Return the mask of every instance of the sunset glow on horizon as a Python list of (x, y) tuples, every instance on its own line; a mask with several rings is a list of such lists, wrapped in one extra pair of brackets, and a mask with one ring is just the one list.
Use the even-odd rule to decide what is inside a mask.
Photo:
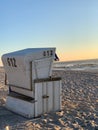
[(70, 61), (81, 60), (94, 59), (98, 59), (97, 54), (98, 56), (98, 50), (95, 50), (91, 52), (90, 50), (84, 50), (86, 51), (78, 50), (76, 51), (72, 51), (66, 52), (68, 51), (63, 52), (63, 51), (57, 53), (59, 58), (60, 58), (60, 61)]

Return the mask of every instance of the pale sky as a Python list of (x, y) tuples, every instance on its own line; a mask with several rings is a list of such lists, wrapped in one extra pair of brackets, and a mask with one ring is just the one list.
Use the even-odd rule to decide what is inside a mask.
[(0, 3), (0, 57), (4, 54), (10, 52), (18, 50), (27, 48), (48, 47), (56, 47), (57, 53), (60, 59), (60, 61), (75, 60), (84, 59), (89, 59), (98, 58), (98, 0), (1, 0)]

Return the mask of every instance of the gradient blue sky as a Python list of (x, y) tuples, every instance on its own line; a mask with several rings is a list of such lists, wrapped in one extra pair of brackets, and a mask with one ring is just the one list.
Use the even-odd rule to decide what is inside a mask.
[(98, 0), (1, 0), (0, 3), (0, 56), (1, 58), (2, 54), (26, 48), (47, 47), (56, 47), (57, 49), (58, 56), (60, 57), (61, 61), (82, 59), (87, 59), (98, 58)]

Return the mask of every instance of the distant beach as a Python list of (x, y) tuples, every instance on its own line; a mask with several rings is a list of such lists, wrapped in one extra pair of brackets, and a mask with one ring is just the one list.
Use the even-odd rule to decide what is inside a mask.
[(98, 59), (92, 59), (88, 60), (83, 60), (71, 61), (59, 62), (55, 62), (54, 65), (54, 70), (76, 70), (77, 72), (77, 70), (81, 71), (85, 71), (92, 72), (90, 71), (96, 72), (97, 71), (98, 73)]
[[(6, 97), (8, 92), (8, 88), (4, 83), (4, 70), (1, 66), (0, 69), (0, 130), (98, 130), (98, 71), (92, 71), (95, 66), (93, 66), (91, 62), (90, 63), (86, 63), (90, 65), (89, 69), (85, 69), (81, 69), (81, 66), (77, 67), (76, 65), (75, 68), (76, 69), (72, 69), (73, 66), (69, 66), (65, 63), (62, 65), (66, 64), (67, 68), (64, 65), (64, 68), (59, 65), (56, 64), (53, 71), (53, 76), (60, 76), (62, 79), (62, 108), (60, 112), (52, 112), (47, 114), (43, 114), (40, 118), (30, 119), (25, 118), (12, 112), (7, 110), (5, 107)], [(85, 67), (85, 64), (84, 66), (82, 62), (81, 64)]]

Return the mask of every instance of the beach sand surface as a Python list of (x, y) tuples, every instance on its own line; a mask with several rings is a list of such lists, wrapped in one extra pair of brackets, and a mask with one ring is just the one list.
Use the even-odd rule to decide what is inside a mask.
[(62, 108), (60, 112), (53, 112), (46, 114), (41, 115), (41, 117), (32, 119), (28, 119), (14, 113), (10, 111), (5, 108), (6, 97), (8, 92), (8, 86), (4, 85), (4, 76), (5, 78), (4, 71), (4, 70), (1, 66), (0, 69), (0, 130), (98, 130), (98, 72), (87, 72), (83, 71), (55, 70), (53, 72), (53, 76), (60, 76), (62, 79)]

